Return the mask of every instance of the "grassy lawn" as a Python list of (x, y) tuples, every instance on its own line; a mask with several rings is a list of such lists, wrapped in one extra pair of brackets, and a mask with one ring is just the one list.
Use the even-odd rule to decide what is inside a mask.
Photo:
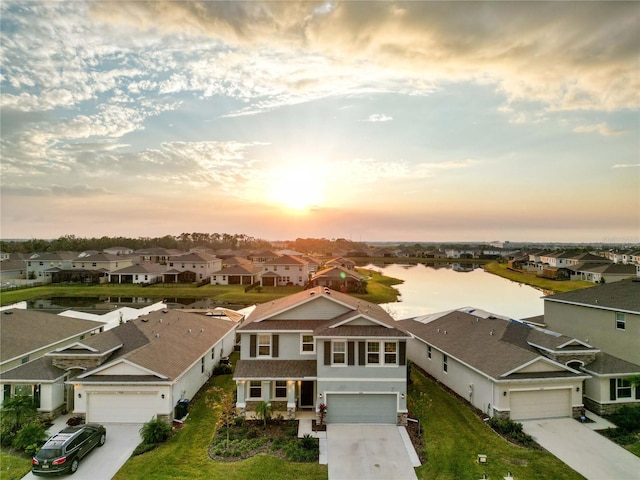
[(485, 271), (508, 279), (520, 283), (526, 284), (547, 292), (556, 293), (560, 293), (594, 286), (594, 283), (585, 281), (560, 281), (542, 278), (531, 272), (522, 273), (507, 269), (507, 263), (500, 263), (495, 262), (484, 265)]
[[(198, 299), (209, 298), (222, 304), (249, 305), (266, 302), (301, 291), (303, 287), (262, 287), (261, 291), (252, 290), (246, 293), (242, 285), (206, 285), (201, 287), (179, 284), (161, 284), (145, 287), (129, 284), (105, 284), (88, 286), (78, 285), (52, 285), (1, 292), (0, 297), (0, 305), (6, 305), (21, 301), (52, 297), (137, 297), (162, 299), (181, 298), (191, 298)], [(390, 286), (402, 281), (383, 276), (377, 273), (368, 282), (368, 294), (358, 296), (372, 303), (384, 303), (396, 301), (397, 291)]]
[[(485, 472), (490, 479), (503, 478), (510, 470), (519, 479), (555, 480), (584, 478), (545, 450), (530, 450), (511, 444), (495, 433), (465, 404), (457, 397), (441, 388), (414, 368), (412, 372), (413, 384), (409, 386), (409, 408), (412, 418), (419, 418), (424, 431), (427, 460), (417, 471), (418, 478), (434, 480), (480, 479)], [(477, 463), (477, 454), (486, 454), (489, 462), (483, 465)]]
[(24, 456), (20, 456), (7, 452), (4, 448), (0, 453), (0, 478), (3, 480), (17, 480), (22, 478), (31, 471), (31, 457)]

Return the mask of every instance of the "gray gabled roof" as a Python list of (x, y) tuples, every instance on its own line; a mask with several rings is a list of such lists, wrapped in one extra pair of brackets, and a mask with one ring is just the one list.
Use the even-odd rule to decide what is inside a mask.
[(635, 375), (640, 374), (640, 366), (637, 365), (618, 358), (603, 352), (596, 354), (595, 360), (582, 368), (589, 373), (600, 375), (609, 375), (624, 374)]
[(290, 380), (309, 378), (315, 378), (317, 374), (317, 360), (239, 360), (236, 364), (233, 379), (253, 379), (278, 378)]
[[(538, 359), (551, 362), (529, 343), (533, 336), (539, 342), (538, 334), (545, 334), (521, 322), (491, 316), (485, 318), (461, 311), (454, 311), (424, 323), (411, 319), (399, 321), (410, 333), (441, 351), (494, 379), (513, 378), (514, 371), (525, 365)], [(555, 377), (567, 375), (561, 371), (557, 376), (553, 373), (544, 375)], [(565, 337), (556, 343), (568, 342), (570, 337)], [(552, 336), (554, 345), (559, 337)]]
[(543, 297), (544, 301), (548, 301), (601, 308), (625, 311), (640, 314), (640, 279), (627, 279), (619, 281), (605, 284), (553, 295)]
[(67, 339), (72, 339), (81, 335), (86, 334), (103, 326), (103, 322), (74, 318), (31, 310), (17, 309), (9, 309), (0, 312), (0, 362), (5, 362), (22, 356), (34, 351), (55, 345)]
[(52, 382), (62, 378), (66, 374), (65, 370), (55, 367), (52, 362), (52, 357), (48, 356), (43, 356), (26, 363), (0, 374), (0, 381), (5, 382), (16, 382), (20, 381), (35, 382)]

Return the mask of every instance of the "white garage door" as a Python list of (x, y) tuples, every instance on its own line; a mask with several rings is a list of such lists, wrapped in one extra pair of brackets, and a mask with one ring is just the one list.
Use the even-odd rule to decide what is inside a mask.
[(572, 412), (571, 405), (571, 389), (556, 389), (554, 390), (539, 390), (511, 392), (511, 409), (510, 418), (513, 420), (521, 420), (537, 418), (545, 418), (570, 417)]
[(329, 394), (327, 397), (327, 423), (357, 423), (380, 424), (391, 424), (395, 425), (397, 422), (397, 396), (394, 394)]
[(114, 393), (96, 392), (89, 392), (87, 402), (87, 422), (106, 423), (144, 423), (152, 419), (156, 412), (154, 407), (158, 392), (141, 393), (133, 392)]

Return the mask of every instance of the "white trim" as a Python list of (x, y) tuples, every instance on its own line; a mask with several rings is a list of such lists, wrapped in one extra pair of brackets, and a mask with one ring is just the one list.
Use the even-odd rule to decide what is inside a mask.
[[(300, 333), (300, 355), (315, 355), (317, 354), (316, 350), (316, 342), (315, 337), (314, 337), (312, 332), (310, 333)], [(313, 347), (313, 351), (304, 351), (303, 348), (305, 344), (306, 343), (307, 345), (311, 343)], [(313, 337), (311, 342), (304, 342), (303, 337), (305, 336), (309, 336)]]
[[(96, 349), (87, 345), (86, 345), (80, 341), (78, 341), (63, 347), (61, 347), (49, 353), (55, 353), (62, 352), (68, 349), (72, 349), (76, 346), (80, 346), (85, 349), (94, 352), (98, 352), (100, 351)], [(106, 353), (110, 352), (108, 351), (113, 351), (113, 349), (122, 347), (123, 345), (124, 344), (119, 344), (119, 345), (110, 350), (105, 352)]]
[[(509, 371), (502, 374), (501, 377), (505, 377), (511, 374), (516, 373), (522, 369), (537, 362), (541, 360), (552, 365), (559, 366), (564, 370), (573, 373), (580, 373), (564, 365), (550, 359), (541, 355)], [(545, 373), (555, 373), (553, 372), (542, 372)]]
[[(259, 323), (267, 319), (272, 318), (285, 312), (303, 305), (318, 298), (324, 298), (329, 299), (334, 302), (347, 308), (352, 311), (357, 311), (357, 308), (353, 307), (353, 306), (340, 301), (324, 293), (324, 291), (320, 292), (316, 292), (312, 290), (309, 291), (314, 293), (313, 295), (307, 294), (309, 296), (296, 303), (288, 306), (269, 314), (263, 316), (251, 321), (251, 323)], [(277, 300), (273, 301), (276, 302)]]
[[(112, 367), (123, 363), (131, 366), (158, 377), (165, 380), (168, 380), (168, 377), (159, 373), (149, 369), (141, 366), (125, 358), (125, 359), (116, 360), (116, 361), (102, 365), (96, 368), (78, 376), (75, 378), (81, 379), (85, 378), (96, 373)], [(201, 359), (199, 357), (198, 361)]]
[[(332, 340), (330, 345), (331, 349), (330, 356), (330, 366), (335, 367), (333, 366), (342, 367), (348, 366), (348, 342), (345, 340)], [(334, 358), (335, 353), (342, 353), (344, 356), (344, 362), (340, 363), (334, 362)], [(334, 345), (339, 343), (344, 345), (344, 352), (334, 352)]]
[(640, 311), (626, 310), (613, 307), (609, 307), (597, 304), (588, 304), (557, 299), (549, 297), (541, 297), (545, 301), (552, 301), (552, 302), (568, 304), (576, 306), (592, 308), (601, 310), (605, 310), (617, 312), (628, 313), (637, 315), (640, 314)]
[[(350, 378), (344, 377), (324, 377), (324, 376), (317, 379), (320, 382), (328, 382), (332, 381), (341, 382), (406, 382), (406, 378), (372, 378), (354, 377)], [(359, 393), (358, 391), (354, 393)]]
[(363, 318), (372, 322), (378, 325), (390, 329), (395, 328), (385, 323), (381, 322), (366, 314), (358, 311), (355, 311), (353, 316), (346, 319), (344, 319), (337, 323), (329, 325), (328, 329), (329, 328), (336, 328), (343, 325), (351, 322), (359, 318)]

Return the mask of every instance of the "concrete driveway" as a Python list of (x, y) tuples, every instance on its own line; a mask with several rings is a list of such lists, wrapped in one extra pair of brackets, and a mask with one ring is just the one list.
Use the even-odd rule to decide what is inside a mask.
[(634, 455), (574, 419), (567, 418), (530, 420), (521, 421), (524, 432), (533, 437), (540, 445), (580, 474), (590, 480), (614, 479), (619, 480), (637, 480), (640, 476), (640, 459)]
[(372, 479), (389, 480), (417, 480), (410, 456), (403, 441), (398, 427), (390, 425), (348, 425), (327, 425), (328, 466), (328, 480), (351, 480), (355, 479), (364, 480)]
[[(139, 431), (143, 424), (104, 424), (107, 432), (107, 436), (105, 444), (101, 447), (96, 447), (86, 456), (81, 461), (78, 470), (73, 476), (73, 480), (110, 480), (128, 459), (137, 445), (142, 442)], [(30, 473), (23, 477), (25, 479), (43, 479)]]

